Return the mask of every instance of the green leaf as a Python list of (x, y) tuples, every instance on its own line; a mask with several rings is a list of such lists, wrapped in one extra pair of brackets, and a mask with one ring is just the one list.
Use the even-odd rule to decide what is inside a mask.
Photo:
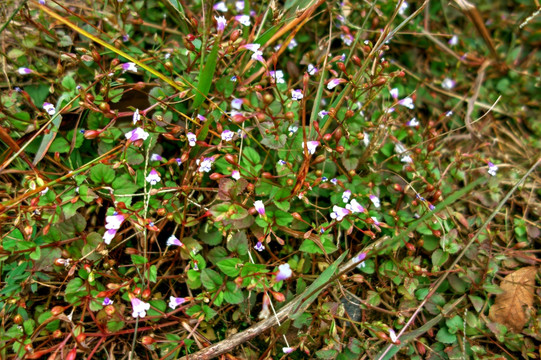
[(107, 322), (107, 329), (111, 332), (117, 332), (124, 328), (125, 324), (123, 321), (111, 321)]
[[(311, 254), (324, 254), (323, 250), (312, 240), (306, 238), (301, 245), (299, 249), (300, 251), (305, 252)], [(324, 237), (321, 237), (321, 241), (324, 249), (327, 254), (330, 254), (337, 250), (336, 246), (332, 242), (332, 241)]]
[(213, 47), (209, 55), (205, 60), (205, 65), (199, 77), (198, 83), (194, 92), (194, 97), (193, 108), (195, 109), (199, 107), (203, 102), (208, 94), (213, 80), (216, 66), (217, 62), (217, 58), (218, 52), (220, 45), (221, 36), (219, 36), (214, 39)]
[(241, 259), (235, 258), (231, 258), (229, 259), (223, 260), (217, 263), (218, 268), (226, 275), (232, 277), (237, 277), (240, 272), (238, 265), (242, 263)]
[(250, 147), (246, 147), (244, 150), (243, 155), (244, 157), (243, 162), (248, 166), (250, 165), (249, 162), (245, 161), (245, 159), (249, 160), (251, 162), (255, 165), (260, 164), (261, 159), (259, 153), (254, 149)]
[(226, 285), (226, 289), (227, 289), (224, 293), (224, 299), (227, 303), (232, 304), (239, 304), (243, 302), (244, 298), (244, 294), (242, 290), (237, 288), (236, 284), (233, 282), (228, 282)]
[(438, 249), (431, 255), (433, 265), (436, 267), (440, 267), (448, 260), (449, 256), (449, 254), (440, 249)]
[(445, 344), (451, 344), (456, 343), (457, 339), (456, 335), (452, 334), (445, 327), (441, 327), (436, 336), (436, 340)]
[(227, 245), (227, 249), (232, 252), (235, 252), (240, 255), (246, 255), (248, 251), (248, 242), (245, 231), (240, 231), (236, 233), (235, 233), (232, 238), (228, 241)]
[(201, 276), (200, 272), (192, 269), (189, 269), (187, 273), (187, 279), (186, 283), (190, 289), (197, 289), (201, 287), (201, 281), (200, 276)]
[(457, 315), (455, 315), (455, 316), (451, 318), (446, 320), (446, 325), (450, 334), (456, 334), (458, 331), (463, 330), (464, 325), (463, 321), (461, 317)]
[(38, 246), (36, 246), (35, 250), (32, 252), (31, 252), (29, 256), (31, 259), (36, 261), (40, 259), (41, 255), (41, 248)]
[(67, 284), (65, 292), (65, 299), (68, 303), (73, 304), (79, 300), (83, 296), (87, 295), (86, 288), (84, 284), (82, 279), (77, 277), (73, 279)]
[(293, 217), (288, 213), (284, 211), (280, 210), (276, 210), (274, 213), (276, 223), (279, 225), (284, 226), (288, 226), (292, 223), (293, 219)]
[(473, 295), (468, 295), (469, 298), (476, 311), (479, 312), (483, 309), (484, 304), (484, 300), (481, 297)]
[(223, 280), (219, 273), (211, 269), (207, 268), (201, 271), (201, 277), (200, 277), (202, 284), (206, 289), (211, 291), (217, 289), (222, 285), (223, 281)]
[(144, 257), (139, 255), (131, 255), (131, 257), (132, 263), (136, 265), (141, 264), (145, 264), (149, 261)]
[(86, 185), (81, 185), (79, 188), (79, 193), (80, 199), (84, 202), (88, 204), (93, 202), (98, 196)]
[(113, 182), (115, 178), (115, 171), (110, 167), (104, 164), (99, 163), (93, 167), (90, 171), (90, 178), (94, 183), (99, 184), (109, 184)]

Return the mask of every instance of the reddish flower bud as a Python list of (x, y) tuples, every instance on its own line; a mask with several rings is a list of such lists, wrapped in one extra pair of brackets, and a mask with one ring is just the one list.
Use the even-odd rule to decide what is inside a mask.
[(149, 288), (145, 289), (142, 293), (142, 297), (144, 300), (148, 300), (150, 298), (151, 294), (151, 290)]
[(403, 192), (403, 188), (400, 184), (396, 183), (394, 184), (393, 185), (393, 189), (398, 192)]
[(439, 239), (441, 236), (441, 231), (439, 230), (431, 230), (434, 236), (438, 237)]
[(24, 321), (23, 317), (19, 314), (18, 314), (13, 317), (13, 322), (18, 325), (22, 325)]
[(341, 154), (345, 151), (345, 150), (344, 146), (339, 145), (336, 147), (336, 151)]
[(128, 255), (135, 255), (139, 254), (139, 252), (136, 248), (128, 247), (125, 249), (125, 253)]
[(65, 308), (61, 306), (56, 306), (51, 309), (51, 313), (53, 316), (57, 316), (63, 313)]
[(343, 72), (347, 74), (346, 69), (346, 67), (344, 63), (342, 62), (338, 62), (337, 65), (339, 69)]
[(63, 334), (61, 330), (60, 329), (56, 329), (52, 334), (53, 338), (58, 339), (62, 338), (63, 336)]
[(285, 115), (286, 119), (290, 120), (294, 119), (295, 116), (293, 112), (289, 111), (290, 112), (286, 112)]
[(328, 133), (323, 136), (323, 140), (326, 142), (330, 141), (332, 137), (332, 133)]
[(374, 81), (373, 85), (376, 86), (382, 86), (386, 84), (387, 80), (385, 77), (379, 77)]
[(408, 251), (413, 251), (411, 252), (415, 251), (415, 247), (412, 243), (406, 242), (406, 244), (405, 245)]
[(237, 163), (235, 158), (234, 155), (230, 154), (226, 154), (225, 156), (225, 160), (229, 163), (233, 165), (237, 166)]
[(151, 345), (156, 341), (150, 336), (143, 336), (141, 339), (141, 343), (144, 345)]
[(66, 356), (66, 360), (75, 360), (76, 358), (77, 351), (77, 347), (74, 347), (74, 348), (70, 350), (68, 354)]
[(299, 221), (303, 221), (302, 217), (299, 213), (295, 212), (290, 215), (295, 219)]
[(266, 179), (271, 179), (275, 177), (271, 174), (272, 173), (267, 172), (265, 172), (261, 174), (262, 177)]
[(326, 158), (325, 155), (318, 155), (314, 160), (312, 163), (314, 165), (325, 161)]
[(93, 139), (97, 137), (101, 134), (101, 131), (95, 130), (86, 130), (84, 133), (85, 140), (86, 139)]
[(235, 41), (238, 39), (241, 34), (240, 30), (236, 29), (238, 30), (233, 31), (233, 32), (230, 36), (230, 40), (234, 42)]
[(280, 292), (277, 292), (269, 290), (273, 296), (276, 301), (280, 302), (284, 302), (285, 300), (285, 295)]
[[(334, 131), (333, 135), (336, 142), (337, 142), (342, 138), (343, 134), (343, 133), (341, 129), (342, 128), (338, 128)], [(347, 112), (346, 115), (347, 117)], [(350, 111), (349, 109), (348, 111)]]
[(217, 173), (213, 173), (208, 177), (212, 180), (216, 180), (215, 181), (220, 179), (224, 177), (224, 175)]
[(352, 58), (353, 62), (358, 66), (361, 66), (361, 60), (357, 55), (353, 55)]
[(104, 309), (105, 313), (110, 316), (111, 316), (116, 312), (116, 308), (112, 305), (107, 305)]

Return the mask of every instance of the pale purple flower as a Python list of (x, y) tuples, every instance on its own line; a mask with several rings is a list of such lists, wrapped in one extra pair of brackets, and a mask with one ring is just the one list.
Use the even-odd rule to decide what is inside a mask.
[(44, 0), (39, 0), (39, 4), (44, 5), (45, 5), (46, 1)]
[(269, 76), (270, 76), (272, 81), (278, 84), (282, 84), (285, 83), (284, 74), (282, 70), (278, 70), (274, 71), (269, 71)]
[(236, 82), (237, 81), (237, 77), (236, 76), (232, 76), (230, 79), (231, 82)]
[(342, 221), (343, 218), (351, 213), (350, 211), (344, 208), (342, 208), (336, 205), (333, 206), (333, 211), (330, 215), (331, 218), (336, 220), (337, 221)]
[(191, 132), (188, 132), (186, 136), (188, 140), (189, 144), (189, 146), (193, 147), (196, 146), (196, 141), (197, 139), (195, 134)]
[(279, 160), (278, 162), (278, 166), (279, 165), (283, 166), (287, 164), (287, 162), (283, 160)]
[(105, 244), (109, 245), (114, 237), (116, 236), (117, 231), (118, 230), (113, 228), (108, 230), (104, 233), (102, 238)]
[(133, 117), (132, 122), (134, 126), (138, 121), (140, 121), (141, 116), (140, 118), (140, 116), (139, 109), (136, 109), (133, 114)]
[(289, 264), (287, 263), (281, 265), (277, 268), (279, 269), (277, 276), (276, 274), (276, 281), (280, 281), (285, 280), (291, 277), (292, 275), (292, 271)]
[(353, 213), (361, 213), (365, 212), (365, 211), (364, 207), (360, 205), (356, 199), (352, 199), (350, 203), (346, 205), (346, 209), (352, 212)]
[(112, 305), (113, 303), (113, 302), (109, 297), (105, 297), (102, 303), (103, 307), (104, 306)]
[(346, 55), (347, 54), (343, 53), (340, 58), (340, 59), (343, 63), (346, 59)]
[(373, 216), (370, 218), (374, 221), (374, 225), (379, 226), (380, 224), (380, 223), (376, 217)]
[(265, 206), (263, 202), (264, 201), (258, 200), (254, 202), (254, 206), (256, 210), (259, 214), (260, 215), (264, 217), (266, 213), (265, 212)]
[(342, 199), (344, 203), (348, 203), (350, 199), (352, 192), (349, 190), (345, 190), (347, 191), (344, 191), (342, 195)]
[(160, 155), (155, 153), (153, 153), (150, 158), (150, 161), (162, 161), (163, 159), (164, 158)]
[(405, 124), (408, 126), (411, 127), (416, 127), (420, 125), (419, 121), (414, 117), (415, 118), (413, 118)]
[(207, 119), (207, 118), (200, 114), (198, 114), (197, 117), (201, 122), (205, 122)]
[(149, 134), (146, 132), (141, 128), (137, 128), (125, 134), (126, 139), (130, 140), (130, 141), (134, 142), (141, 139), (144, 141), (145, 140), (148, 138)]
[(323, 182), (327, 182), (328, 180), (328, 178), (324, 176), (321, 178), (322, 183)]
[(318, 72), (318, 68), (316, 68), (313, 64), (309, 64), (308, 67), (307, 72), (308, 70), (309, 75), (313, 76), (314, 75)]
[(199, 166), (198, 172), (209, 172), (214, 161), (214, 158), (212, 157), (208, 157), (210, 158), (204, 158), (202, 162), (199, 165), (199, 158), (196, 162)]
[(106, 223), (105, 228), (108, 229), (113, 229), (118, 230), (121, 226), (125, 219), (125, 215), (123, 214), (119, 214), (115, 212), (113, 215), (106, 216), (106, 220), (105, 218)]
[(244, 100), (235, 98), (231, 102), (231, 107), (234, 109), (240, 110), (243, 104), (243, 101)]
[(254, 249), (258, 251), (259, 252), (263, 251), (265, 248), (263, 244), (261, 243), (263, 242), (258, 241), (256, 245), (255, 244)]
[(389, 329), (389, 333), (391, 341), (394, 343), (396, 343), (398, 339), (398, 337), (393, 329)]
[(364, 261), (367, 255), (367, 253), (365, 252), (360, 252), (354, 259), (354, 261), (359, 263), (357, 266), (357, 268), (362, 268), (366, 265)]
[(221, 134), (221, 138), (222, 140), (227, 142), (232, 140), (235, 134), (235, 133), (229, 130), (224, 130)]
[(146, 179), (147, 183), (148, 182), (152, 185), (154, 185), (158, 183), (161, 179), (160, 174), (154, 169), (153, 168), (147, 176)]
[(170, 296), (169, 307), (174, 310), (175, 309), (186, 301), (186, 299), (182, 297), (178, 297)]
[(334, 89), (337, 86), (342, 83), (348, 82), (347, 81), (347, 80), (339, 78), (334, 78), (336, 79), (331, 79), (327, 84), (327, 89), (330, 90)]
[(150, 309), (150, 304), (146, 303), (142, 301), (137, 298), (133, 297), (131, 300), (131, 302), (133, 310), (132, 317), (136, 318), (139, 317), (144, 318), (146, 315), (146, 311)]
[(380, 199), (376, 196), (371, 194), (370, 196), (369, 194), (369, 197), (371, 201), (376, 208), (380, 208), (381, 204), (380, 206)]
[(449, 45), (452, 46), (456, 46), (458, 43), (458, 37), (457, 35), (453, 35), (449, 41), (448, 42)]
[(296, 348), (290, 347), (283, 347), (282, 350), (283, 353), (286, 354), (292, 353), (295, 349)]
[(298, 44), (294, 38), (293, 37), (289, 43), (287, 47), (288, 47), (289, 50), (291, 50), (295, 48)]
[(216, 3), (213, 7), (214, 10), (222, 12), (227, 12), (228, 10), (226, 5), (224, 1), (219, 1), (221, 2)]
[(442, 86), (443, 89), (449, 90), (453, 89), (456, 85), (456, 81), (452, 79), (448, 78), (445, 78), (442, 82), (441, 86)]
[(298, 89), (291, 89), (292, 96), (291, 94), (292, 100), (293, 100), (297, 101), (303, 99), (303, 95), (302, 90)]
[[(318, 142), (320, 141), (309, 141), (305, 143), (309, 154), (312, 155), (316, 152), (316, 150), (320, 143)], [(304, 149), (304, 145), (303, 143), (303, 147)]]
[(453, 115), (453, 111), (449, 111), (444, 115), (447, 117), (449, 117)]
[(51, 116), (53, 116), (56, 112), (55, 106), (53, 104), (46, 102), (44, 102), (43, 105), (43, 109)]
[(252, 43), (250, 44), (246, 44), (240, 47), (249, 50), (253, 52), (254, 52), (258, 51), (261, 46), (261, 45), (256, 43)]
[(19, 68), (18, 68), (17, 72), (21, 75), (27, 75), (32, 73), (34, 71), (30, 69), (25, 67), (21, 67)]
[(129, 41), (130, 37), (129, 34), (123, 34), (122, 37), (123, 42), (125, 42)]
[(227, 23), (227, 21), (225, 17), (223, 16), (216, 17), (215, 15), (215, 19), (217, 23), (217, 31), (220, 33), (222, 33), (224, 30)]
[(236, 17), (235, 15), (235, 20), (236, 20), (240, 23), (245, 26), (250, 26), (250, 17), (247, 15), (237, 15)]
[(496, 176), (496, 174), (498, 170), (498, 166), (497, 166), (491, 162), (488, 162), (488, 173), (492, 176)]
[(321, 110), (318, 114), (318, 116), (322, 119), (329, 114), (329, 112), (325, 110)]
[(257, 50), (252, 54), (251, 59), (257, 61), (264, 63), (265, 63), (265, 61), (262, 55), (263, 55), (262, 51)]
[(183, 244), (175, 235), (171, 235), (168, 239), (166, 243), (167, 246), (183, 246)]
[(398, 88), (394, 88), (390, 90), (390, 94), (392, 97), (392, 98), (396, 100), (398, 98), (399, 92)]
[(404, 16), (405, 16), (406, 10), (408, 9), (409, 5), (405, 0), (400, 6), (400, 7), (398, 11), (399, 15)]
[(244, 10), (245, 6), (245, 4), (243, 0), (238, 0), (240, 1), (236, 1), (235, 4), (236, 10), (239, 11), (239, 12)]
[(176, 158), (175, 161), (176, 161), (178, 166), (179, 166), (183, 163), (182, 162), (181, 158)]
[(337, 185), (338, 181), (337, 178), (332, 178), (330, 181), (332, 184)]
[(399, 101), (398, 100), (398, 104), (408, 108), (410, 109), (414, 109), (414, 106), (413, 101), (411, 97), (407, 97), (403, 99)]
[(429, 204), (429, 210), (432, 211), (436, 208), (435, 207), (433, 204)]
[(294, 125), (290, 125), (288, 128), (289, 136), (290, 136), (297, 132), (298, 130), (298, 126)]
[(129, 71), (137, 73), (138, 71), (138, 70), (135, 63), (132, 62), (122, 63), (121, 67), (123, 71), (124, 72)]
[(241, 178), (240, 172), (237, 170), (233, 170), (231, 176), (233, 179), (238, 180)]
[(341, 34), (341, 39), (344, 43), (347, 46), (351, 46), (354, 40), (354, 37), (350, 34)]

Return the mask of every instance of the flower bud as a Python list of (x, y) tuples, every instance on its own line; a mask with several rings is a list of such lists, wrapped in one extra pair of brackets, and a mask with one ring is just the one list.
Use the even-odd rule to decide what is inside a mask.
[(285, 300), (285, 295), (283, 293), (279, 292), (277, 292), (269, 290), (273, 296), (276, 301), (280, 302), (284, 302)]
[(393, 185), (393, 190), (397, 191), (398, 192), (403, 192), (403, 189), (401, 185), (397, 183), (396, 183), (394, 184)]
[(135, 255), (139, 254), (139, 251), (135, 248), (131, 247), (127, 247), (126, 249), (125, 247), (125, 253), (128, 255)]
[[(321, 154), (323, 155), (319, 155), (313, 160), (312, 164), (314, 165), (325, 161), (326, 158), (325, 155)], [(320, 175), (319, 175), (317, 176), (322, 176)]]
[(111, 316), (116, 312), (116, 308), (112, 305), (107, 305), (104, 309), (105, 313), (109, 316)]
[(339, 153), (342, 154), (345, 150), (344, 146), (338, 145), (335, 150)]
[(23, 317), (19, 314), (16, 314), (13, 318), (13, 322), (18, 325), (22, 325), (24, 321)]
[(234, 42), (235, 41), (238, 39), (241, 34), (241, 31), (237, 29), (238, 30), (233, 31), (231, 35), (230, 36), (230, 40)]
[(235, 166), (237, 166), (237, 163), (235, 158), (234, 155), (230, 154), (226, 154), (225, 157), (224, 157), (227, 162)]
[(208, 177), (212, 180), (216, 180), (215, 181), (220, 179), (224, 177), (224, 175), (217, 173), (213, 173)]
[[(334, 136), (335, 141), (337, 142), (342, 138), (343, 134), (342, 130), (340, 129), (342, 128), (337, 128), (334, 132), (333, 134)], [(347, 112), (346, 115), (347, 117)], [(349, 109), (348, 111), (350, 111)]]
[(353, 62), (358, 66), (361, 66), (361, 60), (357, 55), (353, 55), (352, 58)]
[(381, 76), (379, 77), (374, 81), (373, 86), (382, 86), (386, 84), (387, 80), (385, 77), (381, 77)]
[(285, 118), (289, 120), (295, 119), (294, 118), (294, 113), (290, 111), (285, 113)]
[(346, 69), (346, 67), (344, 63), (342, 62), (338, 62), (337, 65), (340, 70), (346, 74), (347, 74)]
[(295, 219), (299, 221), (303, 221), (302, 217), (299, 213), (295, 212), (290, 215)]
[(265, 172), (261, 174), (262, 177), (266, 179), (273, 179), (274, 177), (271, 173), (267, 172)]
[(142, 293), (142, 297), (145, 301), (146, 300), (150, 299), (151, 295), (151, 290), (149, 288), (145, 289)]
[(77, 351), (77, 347), (74, 347), (74, 348), (70, 350), (68, 354), (66, 356), (66, 360), (75, 360), (76, 358)]
[(330, 133), (328, 133), (323, 136), (323, 140), (326, 142), (330, 141), (332, 137), (332, 134)]
[(143, 336), (141, 339), (141, 343), (144, 345), (151, 345), (156, 341), (150, 336)]
[(85, 140), (86, 139), (94, 139), (100, 135), (101, 131), (95, 130), (86, 130), (84, 133)]
[(56, 306), (51, 309), (51, 313), (53, 316), (57, 316), (63, 313), (64, 311), (64, 307), (60, 306)]
[(63, 334), (61, 330), (60, 329), (56, 329), (52, 334), (52, 337), (56, 339), (59, 339), (63, 337)]

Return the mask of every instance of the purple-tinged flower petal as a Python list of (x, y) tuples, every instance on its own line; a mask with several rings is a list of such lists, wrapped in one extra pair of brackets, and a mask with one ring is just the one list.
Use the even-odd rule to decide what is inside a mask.
[(346, 205), (346, 209), (352, 212), (353, 213), (361, 213), (365, 212), (365, 211), (364, 207), (360, 205), (356, 199), (352, 199), (350, 203)]
[(171, 235), (168, 239), (166, 245), (169, 246), (183, 246), (183, 244), (175, 235)]
[(303, 96), (302, 90), (298, 89), (291, 89), (291, 93), (292, 100), (298, 101), (299, 100), (303, 99), (304, 95)]
[(160, 155), (155, 153), (153, 153), (150, 158), (150, 161), (162, 161), (163, 159), (164, 158)]
[(227, 21), (225, 17), (223, 16), (216, 17), (215, 15), (215, 19), (217, 22), (217, 31), (220, 33), (222, 33), (224, 30), (227, 23)]
[(214, 158), (212, 157), (208, 157), (210, 158), (204, 158), (199, 165), (199, 160), (196, 161), (196, 162), (199, 166), (198, 171), (201, 172), (209, 172), (214, 161)]
[(331, 218), (336, 220), (337, 221), (342, 221), (344, 217), (350, 214), (351, 213), (348, 209), (339, 207), (340, 206), (334, 205), (333, 207), (333, 211), (330, 215)]
[(228, 10), (226, 5), (224, 1), (219, 1), (221, 2), (216, 3), (213, 7), (214, 10), (222, 12), (227, 12)]
[(309, 64), (307, 70), (308, 74), (312, 76), (316, 74), (318, 72), (318, 68), (313, 65), (314, 64)]
[(118, 229), (108, 229), (104, 234), (102, 238), (105, 244), (108, 245), (111, 243), (112, 239), (116, 236), (117, 230)]
[[(318, 142), (320, 141), (309, 141), (305, 143), (309, 154), (312, 155), (316, 152), (316, 150), (320, 143)], [(304, 144), (303, 147), (304, 149)]]
[(256, 210), (261, 216), (265, 216), (265, 206), (263, 202), (264, 201), (258, 200), (254, 202), (254, 206)]
[(398, 88), (394, 88), (390, 90), (390, 94), (392, 98), (396, 100), (398, 97), (399, 93)]
[(174, 310), (179, 306), (185, 302), (186, 302), (186, 299), (182, 297), (178, 297), (170, 296), (169, 307)]
[(276, 281), (280, 281), (285, 280), (291, 277), (292, 275), (292, 271), (289, 264), (287, 263), (281, 265), (277, 268), (279, 269), (277, 276), (276, 274)]
[(496, 176), (496, 174), (498, 170), (498, 166), (492, 163), (493, 162), (488, 162), (488, 173), (492, 176)]
[(189, 146), (193, 147), (196, 146), (196, 142), (197, 138), (195, 134), (191, 132), (190, 132), (186, 134), (187, 140), (188, 138)]
[(43, 105), (43, 109), (51, 116), (53, 116), (56, 112), (55, 106), (53, 104), (46, 102), (44, 102)]
[(105, 297), (102, 303), (103, 307), (104, 306), (112, 305), (114, 303), (109, 297)]
[(133, 114), (133, 117), (132, 122), (134, 126), (139, 120), (140, 122), (141, 117), (139, 111), (139, 109), (136, 109)]
[(27, 75), (32, 73), (34, 71), (30, 69), (25, 67), (21, 67), (19, 68), (18, 68), (17, 72), (21, 75)]
[(123, 63), (121, 66), (123, 72), (129, 71), (137, 73), (138, 71), (136, 64), (132, 62), (126, 62), (128, 63)]
[(380, 208), (381, 204), (380, 206), (380, 200), (377, 196), (373, 195), (369, 195), (369, 197), (371, 201), (376, 208)]
[(147, 183), (148, 182), (152, 185), (154, 185), (158, 183), (161, 179), (160, 174), (154, 169), (153, 168), (147, 176), (146, 179)]
[(236, 21), (237, 21), (243, 25), (245, 26), (249, 26), (251, 25), (250, 18), (248, 15), (238, 15), (234, 17)]
[(241, 110), (243, 103), (243, 101), (244, 100), (235, 98), (231, 101), (231, 105), (232, 109)]
[(144, 318), (146, 315), (146, 311), (150, 309), (150, 304), (146, 303), (142, 301), (137, 298), (133, 297), (131, 300), (131, 302), (133, 310), (132, 317), (137, 318), (137, 317)]
[(255, 244), (254, 249), (258, 251), (259, 252), (263, 251), (265, 248), (263, 244), (261, 243), (263, 242), (258, 241), (256, 245)]
[(125, 134), (126, 139), (130, 140), (130, 141), (134, 142), (138, 140), (146, 140), (148, 137), (150, 135), (141, 128), (137, 128)]
[(345, 190), (347, 191), (344, 191), (342, 195), (342, 199), (344, 203), (348, 203), (351, 197), (352, 192), (349, 190)]
[(233, 179), (238, 180), (241, 178), (240, 172), (237, 170), (233, 170), (231, 176)]
[(235, 133), (229, 130), (224, 130), (221, 135), (221, 138), (222, 140), (227, 142), (232, 140), (235, 134)]

